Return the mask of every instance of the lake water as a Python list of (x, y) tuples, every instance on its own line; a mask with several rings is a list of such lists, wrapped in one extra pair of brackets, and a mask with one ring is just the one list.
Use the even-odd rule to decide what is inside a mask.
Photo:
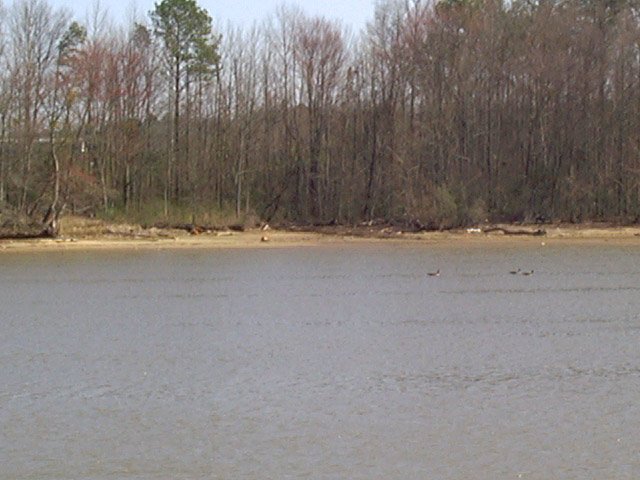
[[(640, 248), (609, 245), (589, 246), (451, 247), (419, 245), (378, 244), (284, 249), (32, 254), (0, 255), (0, 478), (5, 479), (518, 479), (639, 479), (640, 469)], [(533, 276), (509, 275), (514, 268), (535, 269)], [(440, 268), (440, 278), (425, 274)]]

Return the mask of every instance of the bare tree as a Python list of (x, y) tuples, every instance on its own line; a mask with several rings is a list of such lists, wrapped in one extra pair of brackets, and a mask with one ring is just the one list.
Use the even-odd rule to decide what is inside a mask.
[(335, 105), (337, 89), (342, 79), (345, 54), (342, 33), (340, 26), (325, 19), (318, 18), (303, 18), (297, 25), (294, 51), (301, 78), (301, 91), (304, 96), (304, 103), (306, 107), (308, 172), (306, 172), (309, 207), (308, 215), (314, 219), (325, 217), (324, 195), (328, 182), (327, 172), (330, 168), (330, 158), (326, 153), (329, 132), (329, 119), (333, 105)]
[(14, 132), (17, 143), (20, 162), (20, 190), (17, 206), (20, 211), (31, 215), (36, 211), (46, 190), (40, 185), (35, 184), (33, 176), (42, 176), (40, 172), (34, 172), (32, 168), (37, 154), (36, 147), (45, 127), (44, 104), (53, 91), (52, 86), (55, 81), (55, 68), (57, 60), (57, 46), (68, 25), (68, 14), (62, 10), (53, 10), (44, 0), (19, 0), (11, 6), (9, 36), (11, 54), (9, 66), (12, 84), (16, 128)]

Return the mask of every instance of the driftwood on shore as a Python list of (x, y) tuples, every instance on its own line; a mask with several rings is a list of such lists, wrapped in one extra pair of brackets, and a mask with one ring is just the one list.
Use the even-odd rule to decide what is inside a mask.
[(57, 234), (52, 234), (50, 231), (45, 229), (39, 232), (32, 232), (34, 233), (26, 232), (4, 232), (0, 231), (0, 240), (18, 240), (41, 239), (45, 239), (56, 238)]
[[(395, 237), (399, 234), (449, 230), (434, 228), (430, 225), (426, 225), (416, 219), (387, 222), (381, 220), (373, 220), (355, 225), (341, 225), (335, 220), (303, 225), (290, 224), (278, 225), (280, 229), (288, 230), (294, 232), (299, 231), (338, 235), (381, 237)], [(129, 237), (162, 237), (170, 234), (170, 230), (182, 230), (192, 235), (209, 234), (214, 233), (218, 235), (222, 232), (244, 232), (247, 228), (242, 224), (233, 224), (222, 226), (206, 224), (158, 222), (152, 225), (101, 225), (91, 227), (99, 234)], [(56, 238), (58, 233), (41, 224), (31, 223), (5, 222), (0, 228), (0, 240), (22, 240)], [(497, 233), (510, 236), (547, 236), (546, 230), (532, 226), (524, 226), (496, 224), (472, 229), (476, 232), (487, 234)], [(269, 226), (256, 224), (255, 228), (269, 229)]]
[(51, 224), (43, 224), (36, 222), (32, 222), (9, 220), (0, 225), (0, 240), (18, 240), (39, 239), (56, 238), (58, 233), (56, 228), (51, 228)]
[(153, 228), (164, 230), (170, 229), (173, 230), (183, 230), (193, 235), (196, 235), (204, 233), (209, 233), (221, 230), (220, 228), (212, 225), (200, 225), (192, 223), (178, 223), (172, 224), (164, 222), (154, 223)]
[(222, 226), (209, 225), (190, 223), (176, 223), (172, 224), (164, 222), (154, 223), (153, 227), (163, 230), (169, 229), (178, 230), (183, 230), (193, 235), (200, 235), (198, 234), (226, 231), (244, 232), (246, 229), (245, 225), (241, 224), (232, 224), (221, 227)]
[(542, 236), (546, 235), (546, 230), (542, 229), (516, 229), (500, 227), (496, 226), (482, 228), (482, 232), (486, 234), (489, 233), (500, 232), (506, 235), (523, 235), (538, 236)]

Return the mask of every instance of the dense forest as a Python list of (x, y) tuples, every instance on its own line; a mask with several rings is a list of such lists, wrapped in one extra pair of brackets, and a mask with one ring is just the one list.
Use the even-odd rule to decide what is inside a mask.
[(503, 0), (380, 1), (371, 22), (360, 32), (353, 32), (340, 23), (284, 6), (250, 29), (215, 28), (210, 15), (193, 0), (163, 0), (146, 16), (117, 27), (97, 7), (85, 25), (43, 0), (16, 0), (1, 11), (0, 48), (0, 222), (36, 221), (54, 235), (61, 212), (152, 221), (185, 218), (209, 222), (224, 218), (252, 221), (353, 224), (366, 221), (415, 222), (437, 229), (486, 221), (638, 221), (640, 217), (640, 0)]

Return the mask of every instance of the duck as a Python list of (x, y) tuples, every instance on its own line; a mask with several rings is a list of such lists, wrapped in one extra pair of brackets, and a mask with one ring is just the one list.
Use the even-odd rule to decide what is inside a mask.
[(513, 270), (509, 272), (510, 274), (515, 275), (520, 273), (521, 271), (521, 270), (519, 267), (517, 270)]
[(520, 273), (525, 276), (529, 276), (534, 274), (534, 270), (533, 269), (530, 271), (524, 271)]
[(428, 272), (427, 275), (431, 277), (439, 277), (440, 275), (440, 270), (438, 269), (437, 271), (433, 272)]

